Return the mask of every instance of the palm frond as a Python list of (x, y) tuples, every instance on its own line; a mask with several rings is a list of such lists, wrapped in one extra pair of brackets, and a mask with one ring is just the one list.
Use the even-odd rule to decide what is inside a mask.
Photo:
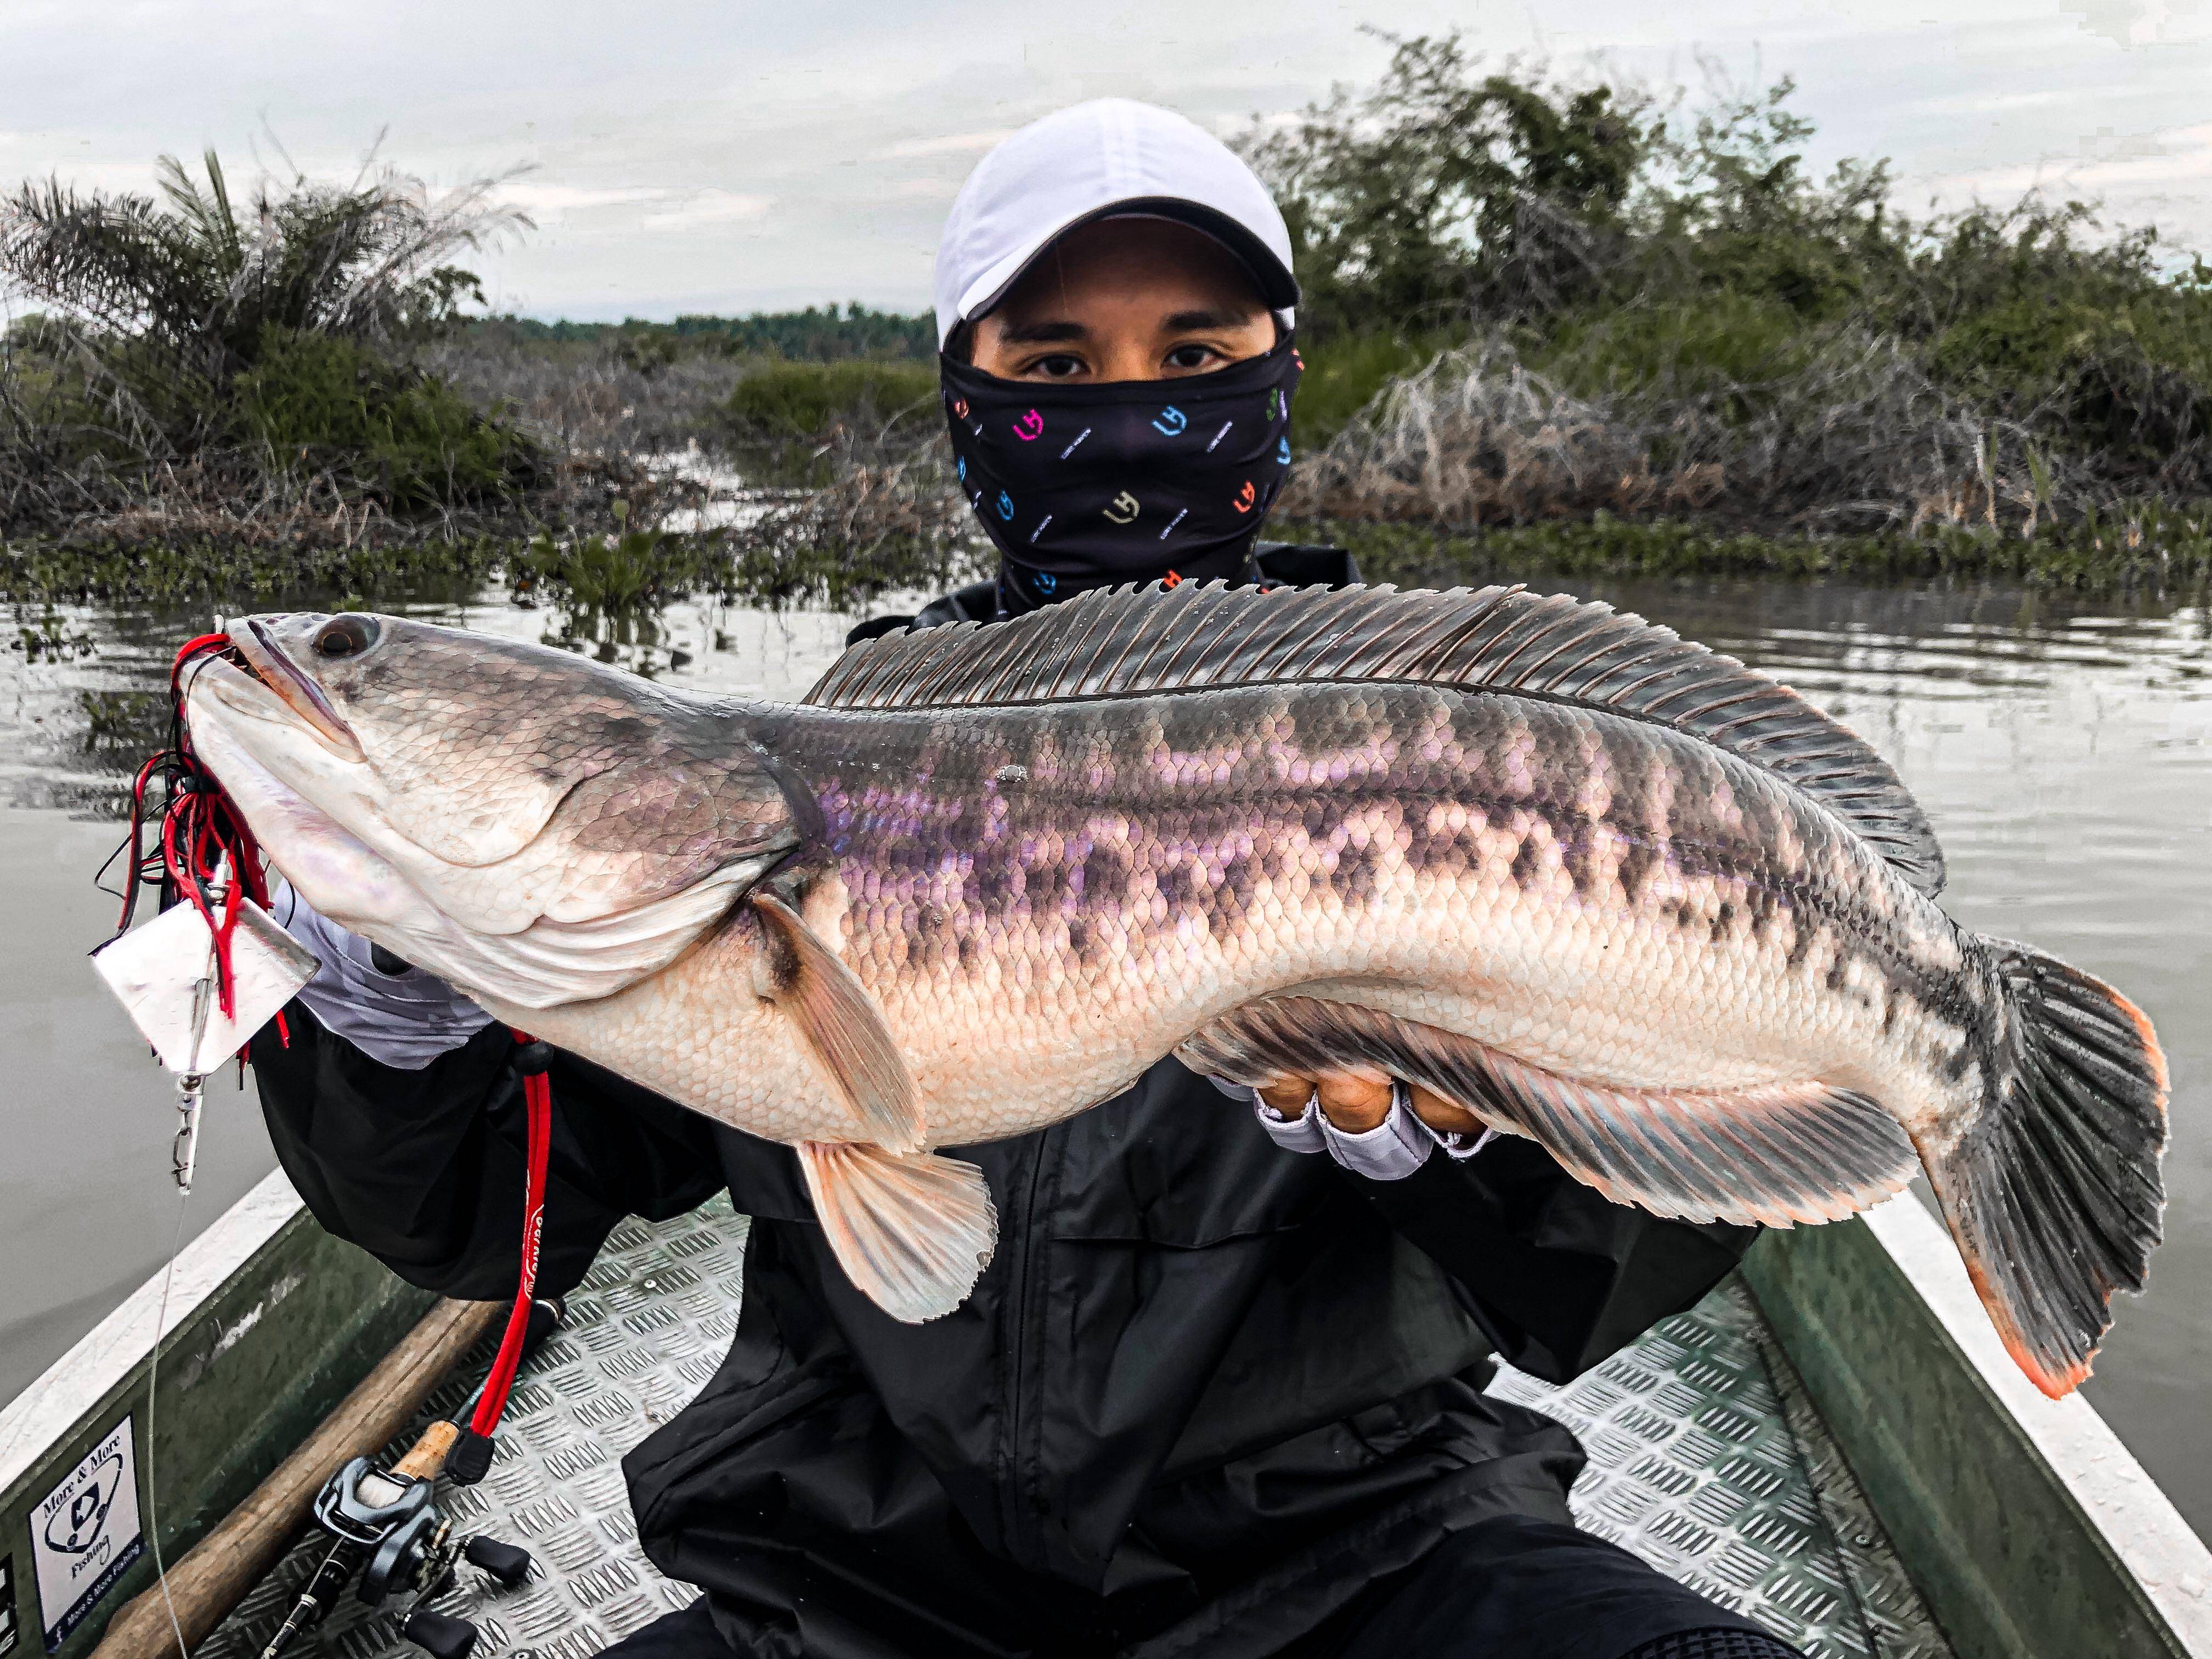
[(317, 331), (375, 339), (404, 331), (468, 286), (455, 280), (451, 256), (484, 248), (531, 221), (495, 200), (501, 179), (483, 179), (435, 196), (418, 179), (389, 167), (367, 169), (349, 185), (330, 185), (296, 177), (282, 188), (265, 178), (257, 185), (250, 214), (241, 216), (217, 154), (206, 152), (204, 185), (173, 155), (156, 162), (158, 195), (76, 193), (57, 180), (26, 185), (0, 202), (0, 280), (115, 338), (155, 343), (197, 360), (219, 382), (250, 364), (267, 329)]

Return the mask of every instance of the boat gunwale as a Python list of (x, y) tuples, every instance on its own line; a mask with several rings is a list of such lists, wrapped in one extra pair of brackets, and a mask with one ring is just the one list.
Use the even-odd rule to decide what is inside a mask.
[[(1961, 1639), (1957, 1599), (1931, 1589), (1906, 1540), (1954, 1536), (1962, 1516), (1941, 1510), (1957, 1496), (1868, 1470), (1867, 1459), (1896, 1461), (1902, 1443), (1875, 1444), (1892, 1426), (1869, 1409), (1864, 1378), (1849, 1373), (1853, 1358), (1820, 1318), (1774, 1303), (1859, 1279), (1863, 1291), (1907, 1287), (1918, 1308), (1898, 1307), (1885, 1334), (1917, 1342), (1925, 1387), (1948, 1393), (1948, 1404), (1972, 1408), (1972, 1395), (2001, 1418), (1988, 1431), (2027, 1453), (2070, 1512), (2062, 1518), (2141, 1595), (2140, 1650), (2212, 1659), (2212, 1553), (2087, 1400), (2048, 1401), (2019, 1372), (1990, 1326), (1954, 1249), (1936, 1219), (1907, 1192), (1849, 1221), (1771, 1235), (1747, 1261), (1745, 1276), (1881, 1520), (1905, 1550), (1906, 1565), (1964, 1659), (1985, 1650), (1983, 1642)], [(10, 1549), (40, 1488), (60, 1472), (67, 1449), (107, 1432), (144, 1400), (144, 1374), (163, 1285), (158, 1272), (0, 1412), (0, 1552)], [(220, 1319), (224, 1291), (293, 1251), (331, 1247), (281, 1170), (272, 1172), (180, 1252), (159, 1339), (165, 1363), (210, 1318)], [(173, 1559), (210, 1522), (169, 1498), (164, 1487), (162, 1544)], [(130, 1596), (115, 1593), (63, 1645), (64, 1659), (83, 1651)], [(15, 1577), (21, 1640), (40, 1616), (26, 1556)], [(256, 1310), (216, 1334), (209, 1359), (240, 1340), (260, 1316)], [(138, 1452), (142, 1492), (157, 1449), (149, 1440)], [(1911, 1332), (1916, 1316), (1942, 1335), (1935, 1344)], [(1893, 1401), (1894, 1410), (1909, 1431), (1911, 1401)], [(394, 1297), (426, 1296), (392, 1278)], [(280, 1296), (262, 1304), (281, 1322)], [(2046, 1528), (2061, 1517), (2042, 1514), (2032, 1522)], [(1930, 1511), (1901, 1517), (1899, 1504)], [(1989, 1651), (2049, 1650), (2002, 1644)], [(165, 1364), (164, 1401), (174, 1385)]]
[[(305, 1207), (284, 1171), (272, 1170), (177, 1253), (173, 1268), (157, 1271), (14, 1398), (0, 1407), (0, 1493), (5, 1493), (47, 1458), (53, 1446), (72, 1437), (72, 1430), (111, 1404), (111, 1396), (143, 1370), (158, 1341), (167, 1341), (189, 1324)], [(168, 1306), (158, 1332), (154, 1327), (161, 1312), (164, 1280), (168, 1279)]]

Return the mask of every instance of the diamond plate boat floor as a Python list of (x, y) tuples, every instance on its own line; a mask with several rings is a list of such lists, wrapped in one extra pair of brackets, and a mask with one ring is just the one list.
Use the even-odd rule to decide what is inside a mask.
[[(1560, 1389), (1506, 1369), (1491, 1392), (1556, 1417), (1580, 1436), (1590, 1461), (1571, 1498), (1578, 1522), (1823, 1659), (1950, 1659), (1893, 1550), (1747, 1291), (1732, 1279), (1690, 1312), (1668, 1320), (1598, 1368)], [(716, 1370), (735, 1328), (746, 1224), (722, 1196), (688, 1215), (658, 1225), (633, 1218), (618, 1228), (569, 1304), (568, 1319), (526, 1365), (512, 1396), (492, 1472), (475, 1488), (442, 1487), (441, 1502), (458, 1528), (525, 1544), (538, 1563), (530, 1583), (508, 1592), (467, 1566), (431, 1607), (480, 1626), (476, 1658), (584, 1659), (696, 1595), (659, 1575), (641, 1554), (618, 1459), (690, 1401)], [(254, 1659), (320, 1556), (313, 1534), (197, 1650), (196, 1659)], [(400, 1636), (401, 1613), (365, 1607), (351, 1596), (298, 1650), (348, 1659), (422, 1659)], [(460, 1410), (489, 1357), (489, 1343), (434, 1394), (423, 1415), (392, 1448), (396, 1457), (431, 1417)]]

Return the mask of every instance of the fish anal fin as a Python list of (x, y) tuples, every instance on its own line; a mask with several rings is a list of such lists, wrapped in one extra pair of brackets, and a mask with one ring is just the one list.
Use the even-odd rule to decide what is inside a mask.
[(916, 1324), (948, 1314), (963, 1301), (995, 1251), (996, 1211), (981, 1172), (973, 1165), (934, 1153), (899, 1156), (866, 1144), (808, 1141), (796, 1148), (807, 1187), (831, 1250), (855, 1286), (897, 1321)]
[(817, 937), (795, 909), (774, 894), (756, 890), (750, 898), (771, 948), (763, 993), (789, 1018), (871, 1139), (891, 1152), (918, 1152), (925, 1143), (925, 1124), (914, 1081), (881, 1013), (853, 971)]
[(1575, 1079), (1530, 1065), (1469, 1038), (1353, 1004), (1310, 997), (1283, 997), (1249, 1004), (1209, 1024), (1177, 1048), (1177, 1057), (1195, 1069), (1252, 1085), (1352, 1065), (1374, 1066), (1454, 1102), (1496, 1130), (1534, 1139), (1577, 1178), (1614, 1200), (1674, 1218), (1783, 1226), (1837, 1220), (1901, 1189), (1921, 1166), (1906, 1132), (1874, 1101), (1815, 1082), (1713, 1092), (1623, 1089)]

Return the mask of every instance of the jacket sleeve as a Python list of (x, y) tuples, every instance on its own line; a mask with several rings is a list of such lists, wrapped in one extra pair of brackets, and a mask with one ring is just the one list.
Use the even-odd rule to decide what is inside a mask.
[(1501, 1136), (1464, 1161), (1433, 1155), (1407, 1178), (1385, 1182), (1347, 1176), (1407, 1239), (1421, 1248), (1451, 1275), (1510, 1364), (1549, 1381), (1563, 1382), (1602, 1360), (1662, 1319), (1692, 1305), (1724, 1277), (1759, 1236), (1758, 1227), (1674, 1222), (1611, 1201), (1570, 1176), (1541, 1147), (1526, 1139)]
[[(516, 1280), (526, 1160), (526, 1121), (511, 1031), (495, 1024), (414, 1071), (385, 1065), (327, 1030), (297, 1000), (286, 1010), (289, 1046), (266, 1028), (251, 1046), (259, 1097), (280, 1164), (325, 1229), (374, 1254), (409, 1282), (444, 1294), (489, 1300), (512, 1296)], [(629, 1213), (661, 1219), (695, 1207), (726, 1184), (708, 1121), (558, 1050), (550, 1072), (554, 1115), (539, 1281), (547, 1294), (572, 1290), (612, 1229)]]

